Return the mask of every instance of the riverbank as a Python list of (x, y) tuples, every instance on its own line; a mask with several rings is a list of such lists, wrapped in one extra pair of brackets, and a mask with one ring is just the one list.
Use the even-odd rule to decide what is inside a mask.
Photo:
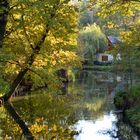
[(110, 71), (111, 73), (113, 66), (111, 65), (83, 65), (83, 70), (88, 70), (101, 71)]
[(140, 135), (140, 101), (139, 103), (140, 99), (140, 85), (136, 85), (138, 86), (134, 86), (128, 91), (130, 92), (122, 91), (118, 92), (115, 96), (114, 100), (115, 106), (119, 109), (123, 110), (123, 112), (124, 120), (125, 120), (132, 126), (134, 130), (138, 135), (139, 137)]

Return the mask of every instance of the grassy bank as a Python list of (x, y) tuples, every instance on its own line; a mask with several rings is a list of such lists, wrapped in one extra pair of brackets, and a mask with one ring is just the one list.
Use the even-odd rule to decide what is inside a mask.
[(103, 71), (111, 71), (113, 67), (112, 65), (84, 65), (83, 68), (85, 70), (90, 70)]
[(124, 116), (125, 120), (127, 120), (134, 129), (134, 131), (138, 133), (139, 136), (140, 134), (140, 85), (136, 85), (138, 86), (133, 86), (129, 91), (129, 92), (124, 91), (117, 93), (114, 99), (114, 102), (116, 106), (118, 109), (122, 109), (124, 112)]

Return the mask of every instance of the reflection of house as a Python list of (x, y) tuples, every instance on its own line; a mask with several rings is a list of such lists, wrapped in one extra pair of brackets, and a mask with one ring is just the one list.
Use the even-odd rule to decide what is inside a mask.
[(106, 50), (107, 52), (108, 50), (108, 53), (105, 52), (103, 53), (98, 52), (96, 55), (96, 59), (95, 64), (111, 64), (113, 61), (113, 55), (111, 54), (109, 54), (109, 51), (110, 51), (115, 47), (113, 46), (117, 45), (120, 41), (118, 37), (111, 36), (108, 36), (107, 38), (108, 42), (108, 46)]

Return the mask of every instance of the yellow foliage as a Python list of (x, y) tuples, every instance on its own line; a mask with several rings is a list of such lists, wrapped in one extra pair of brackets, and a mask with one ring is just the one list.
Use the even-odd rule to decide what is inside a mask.
[(43, 125), (33, 124), (35, 125), (31, 125), (30, 129), (33, 134), (36, 135), (34, 134), (45, 132), (46, 134), (48, 130), (48, 126), (47, 125)]
[[(57, 81), (54, 85), (57, 86), (59, 80), (54, 76), (56, 71), (62, 68), (74, 67), (80, 64), (80, 60), (76, 54), (77, 40), (77, 36), (78, 14), (74, 6), (65, 1), (50, 0), (40, 1), (25, 1), (27, 2), (14, 0), (10, 1), (10, 7), (14, 6), (14, 8), (10, 8), (7, 25), (7, 29), (6, 29), (8, 33), (6, 37), (4, 42), (2, 54), (5, 56), (11, 56), (6, 59), (4, 67), (4, 74), (8, 77), (10, 74), (10, 80), (11, 82), (20, 71), (28, 67), (30, 72), (28, 72), (34, 84), (35, 82), (38, 86), (47, 84), (51, 83), (49, 79), (53, 79)], [(40, 48), (38, 53), (36, 51), (36, 47)], [(30, 64), (30, 60), (33, 61), (32, 67)], [(44, 76), (41, 80), (40, 76)], [(31, 60), (32, 55), (34, 54), (34, 56)], [(32, 73), (37, 74), (34, 76)], [(41, 41), (43, 37), (43, 42)], [(45, 78), (48, 76), (50, 78)]]
[(57, 130), (57, 126), (54, 124), (52, 128), (52, 132), (56, 132)]

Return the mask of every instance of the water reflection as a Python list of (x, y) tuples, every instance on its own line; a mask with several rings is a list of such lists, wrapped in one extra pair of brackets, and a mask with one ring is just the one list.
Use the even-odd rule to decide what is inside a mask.
[(121, 114), (119, 115), (118, 116), (118, 120), (116, 124), (117, 127), (119, 128), (117, 132), (117, 137), (118, 135), (119, 140), (140, 140), (140, 136), (138, 137), (139, 136), (135, 134), (133, 130), (126, 121), (126, 123), (123, 122), (126, 120), (123, 120), (123, 115)]
[[(14, 108), (19, 116), (24, 120), (26, 125), (28, 125), (28, 129), (37, 140), (94, 140), (92, 139), (99, 140), (121, 140), (122, 136), (119, 136), (120, 129), (118, 123), (117, 114), (112, 113), (114, 109), (112, 99), (113, 99), (112, 95), (117, 84), (121, 82), (121, 78), (117, 81), (116, 75), (109, 73), (95, 73), (90, 71), (85, 74), (76, 80), (75, 82), (68, 85), (66, 90), (63, 90), (64, 94), (60, 95), (49, 93), (45, 90), (36, 91), (32, 93), (32, 95), (24, 97), (19, 97), (12, 100)], [(16, 140), (25, 139), (25, 137), (21, 137), (22, 129), (15, 122), (12, 118), (7, 111), (9, 109), (0, 108), (0, 140), (6, 139), (7, 140), (11, 139)]]
[(80, 96), (82, 96), (82, 99), (76, 104), (73, 106), (77, 109), (77, 116), (75, 116), (79, 119), (78, 121), (74, 126), (75, 130), (77, 130), (80, 134), (74, 138), (77, 140), (94, 140), (92, 139), (99, 140), (117, 140), (117, 128), (115, 124), (117, 120), (117, 119), (116, 115), (112, 113), (113, 108), (114, 110), (113, 104), (113, 100), (112, 93), (114, 88), (117, 84), (116, 78), (115, 78), (113, 74), (105, 73), (97, 73), (89, 72), (91, 73), (86, 73), (86, 78), (82, 78), (74, 83), (73, 82), (71, 86), (69, 86), (69, 92), (72, 92), (74, 88), (74, 92)]
[[(40, 91), (41, 93), (38, 93), (39, 95), (24, 97), (16, 98), (13, 102), (15, 109), (13, 107), (6, 104), (4, 109), (0, 112), (3, 114), (3, 118), (1, 118), (0, 125), (1, 139), (3, 140), (4, 139), (8, 140), (10, 139), (15, 140), (26, 139), (27, 137), (27, 133), (24, 129), (29, 130), (28, 133), (28, 137), (30, 130), (36, 140), (49, 140), (53, 139), (60, 140), (74, 140), (73, 136), (77, 134), (77, 132), (69, 128), (69, 126), (73, 125), (77, 121), (73, 112), (72, 108), (67, 105), (70, 101), (68, 98), (61, 96), (61, 98), (56, 96), (57, 95), (45, 94), (46, 95), (42, 94), (46, 91)], [(22, 132), (22, 130), (25, 135), (25, 137), (23, 137)], [(21, 120), (22, 117), (24, 119), (25, 123)], [(25, 124), (28, 124), (28, 128), (27, 128)], [(17, 121), (18, 125), (15, 123)], [(21, 117), (18, 116), (20, 115)]]
[(5, 108), (10, 115), (19, 126), (22, 130), (22, 132), (20, 138), (21, 140), (22, 134), (23, 132), (23, 134), (27, 140), (33, 140), (34, 138), (32, 134), (25, 123), (18, 114), (10, 102), (6, 102), (4, 105)]
[(97, 119), (94, 123), (92, 120), (79, 120), (76, 124), (75, 126), (77, 130), (81, 132), (80, 135), (76, 136), (75, 139), (78, 140), (94, 140), (92, 139), (99, 140), (118, 140), (116, 131), (117, 130), (116, 125), (112, 122), (116, 122), (117, 120), (116, 116), (115, 115), (111, 113), (112, 114), (106, 115), (103, 116), (105, 117)]
[[(77, 140), (94, 140), (92, 139), (99, 140), (138, 140), (138, 138), (134, 133), (133, 131), (128, 131), (126, 132), (126, 130), (133, 130), (128, 125), (123, 131), (122, 126), (117, 124), (121, 121), (118, 119), (119, 115), (112, 113), (114, 109), (113, 102), (114, 93), (118, 90), (122, 89), (123, 88), (125, 83), (123, 80), (123, 75), (117, 75), (110, 73), (97, 73), (89, 72), (91, 73), (86, 72), (86, 79), (81, 77), (80, 81), (78, 81), (70, 86), (69, 86), (71, 93), (75, 88), (74, 93), (84, 97), (75, 105), (77, 109), (78, 107), (77, 114), (78, 121), (74, 126), (75, 130), (77, 130), (80, 134), (74, 138)], [(123, 133), (128, 133), (124, 136)]]

